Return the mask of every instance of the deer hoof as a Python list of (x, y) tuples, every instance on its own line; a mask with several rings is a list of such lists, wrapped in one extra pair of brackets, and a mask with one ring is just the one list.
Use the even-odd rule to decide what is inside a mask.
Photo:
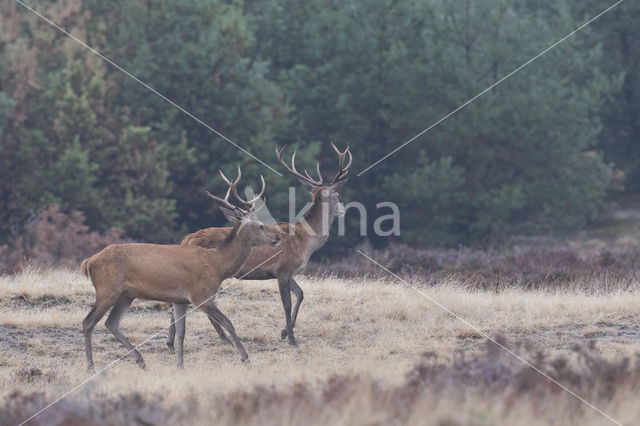
[(288, 329), (283, 329), (281, 333), (281, 339), (284, 340), (288, 338), (289, 344), (295, 346), (297, 346), (297, 342), (292, 332), (290, 336), (287, 330)]
[(138, 365), (142, 370), (146, 370), (147, 369), (145, 361), (142, 359), (138, 359), (136, 362)]
[(172, 342), (167, 341), (167, 344), (166, 342), (168, 349), (169, 347), (170, 353), (174, 353), (175, 351), (174, 347), (174, 343)]

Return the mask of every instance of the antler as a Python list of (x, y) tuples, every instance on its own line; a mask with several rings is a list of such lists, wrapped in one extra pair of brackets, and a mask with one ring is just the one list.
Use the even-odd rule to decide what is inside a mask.
[(242, 203), (249, 207), (249, 210), (253, 208), (255, 203), (259, 200), (264, 193), (266, 188), (264, 179), (262, 175), (260, 175), (262, 186), (260, 193), (250, 200), (246, 200), (240, 197), (240, 196), (235, 185), (231, 188), (235, 197)]
[[(264, 194), (266, 186), (264, 179), (261, 174), (262, 189), (260, 193), (251, 200), (245, 200), (238, 195), (237, 186), (242, 176), (240, 167), (237, 165), (238, 175), (236, 179), (232, 182), (227, 178), (220, 169), (219, 173), (224, 182), (228, 185), (228, 188), (224, 200), (206, 191), (207, 195), (225, 207), (231, 209), (239, 209), (246, 212), (252, 209), (256, 201)], [(244, 209), (234, 205), (229, 202), (228, 199), (231, 192), (233, 192), (234, 196), (243, 204)]]
[(318, 162), (316, 168), (318, 176), (318, 180), (314, 180), (309, 174), (306, 170), (304, 170), (305, 176), (297, 171), (295, 165), (295, 159), (296, 151), (293, 152), (291, 160), (291, 167), (288, 166), (284, 161), (282, 157), (287, 145), (284, 145), (279, 151), (277, 146), (276, 148), (276, 152), (279, 162), (286, 168), (288, 172), (300, 179), (309, 183), (314, 186), (323, 186), (323, 180), (322, 176), (320, 172), (320, 166)]
[[(340, 151), (332, 141), (330, 143), (335, 152), (337, 153), (339, 161), (339, 170), (333, 179), (331, 183), (332, 185), (344, 179), (347, 174), (350, 167), (352, 163), (352, 156), (348, 145), (344, 152), (340, 152)], [(344, 160), (348, 154), (349, 158), (346, 166), (344, 166)]]
[(207, 189), (206, 194), (218, 203), (222, 205), (222, 206), (232, 210), (239, 208), (228, 202), (228, 198), (230, 194), (230, 187), (227, 191), (224, 199), (222, 199), (212, 194), (211, 194)]

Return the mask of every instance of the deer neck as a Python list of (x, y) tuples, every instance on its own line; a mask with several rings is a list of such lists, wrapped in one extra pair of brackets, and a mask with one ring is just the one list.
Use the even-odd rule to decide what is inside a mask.
[(224, 278), (232, 277), (243, 265), (250, 254), (252, 249), (249, 239), (249, 232), (242, 232), (241, 224), (236, 224), (233, 228), (231, 232), (220, 245), (217, 249), (217, 258), (220, 262), (221, 272)]
[(314, 251), (325, 243), (329, 236), (329, 231), (335, 217), (331, 214), (329, 202), (323, 201), (320, 196), (315, 197), (309, 210), (305, 215), (304, 219), (307, 223), (313, 232), (309, 236), (311, 239)]

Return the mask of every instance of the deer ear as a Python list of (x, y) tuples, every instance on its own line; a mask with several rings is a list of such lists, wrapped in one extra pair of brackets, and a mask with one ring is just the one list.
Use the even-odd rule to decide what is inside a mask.
[(340, 192), (345, 183), (349, 180), (345, 179), (344, 179), (333, 184), (331, 187), (334, 192)]
[(227, 219), (228, 220), (235, 223), (241, 221), (242, 217), (240, 213), (236, 210), (233, 210), (225, 207), (219, 206), (219, 208)]

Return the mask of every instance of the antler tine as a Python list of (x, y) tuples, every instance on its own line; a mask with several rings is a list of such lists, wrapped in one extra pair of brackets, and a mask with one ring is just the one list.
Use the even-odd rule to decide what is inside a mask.
[(260, 179), (261, 177), (262, 188), (259, 194), (255, 196), (250, 200), (246, 200), (241, 197), (240, 196), (235, 185), (232, 188), (234, 195), (239, 201), (245, 205), (247, 209), (251, 209), (254, 205), (257, 200), (264, 194), (266, 187), (266, 185), (263, 177), (261, 174)]
[[(316, 165), (316, 168), (318, 176), (318, 182), (321, 184), (323, 184), (323, 180), (322, 175), (320, 171), (320, 165), (318, 162)], [(313, 180), (313, 179), (307, 171), (306, 168), (304, 171), (307, 178)]]
[(226, 195), (224, 199), (215, 196), (208, 191), (205, 191), (208, 196), (213, 199), (218, 203), (229, 209), (233, 210), (237, 208), (239, 208), (228, 202), (228, 197), (230, 193), (230, 188), (229, 188)]
[[(243, 206), (247, 211), (251, 207), (243, 200), (238, 196), (237, 189), (237, 185), (241, 179), (242, 173), (239, 165), (237, 165), (238, 175), (236, 179), (232, 182), (225, 176), (221, 169), (219, 169), (219, 173), (224, 182), (228, 185), (227, 192), (223, 201), (233, 207), (230, 208), (240, 208), (228, 202), (228, 197), (232, 191), (238, 200), (244, 204)], [(209, 194), (213, 199), (218, 199), (218, 197), (213, 196)]]
[(276, 153), (278, 157), (279, 162), (287, 169), (287, 171), (296, 177), (311, 184), (315, 186), (323, 186), (323, 181), (320, 172), (319, 164), (317, 164), (317, 169), (319, 177), (319, 181), (314, 179), (305, 171), (306, 176), (297, 171), (295, 165), (295, 159), (296, 151), (293, 152), (291, 160), (291, 166), (287, 165), (282, 157), (285, 149), (288, 145), (284, 145), (282, 149), (278, 150), (276, 146)]
[(219, 174), (223, 180), (228, 186), (228, 190), (230, 190), (233, 185), (233, 183), (229, 181), (229, 180), (224, 174), (220, 168), (219, 170)]
[(232, 182), (225, 176), (221, 169), (219, 169), (219, 173), (225, 183), (231, 188), (232, 188), (238, 184), (240, 180), (242, 175), (241, 170), (239, 165), (237, 165), (238, 175), (236, 179)]
[[(335, 152), (337, 153), (339, 162), (339, 170), (333, 179), (331, 183), (333, 184), (343, 179), (347, 174), (350, 167), (352, 163), (352, 155), (349, 146), (342, 152), (341, 152), (332, 141), (330, 143)], [(349, 159), (346, 166), (344, 166), (344, 161), (348, 154)]]
[(348, 173), (348, 169), (351, 167), (352, 161), (352, 155), (350, 151), (350, 147), (348, 145), (345, 151), (346, 153), (349, 157), (349, 159), (346, 166), (342, 168), (343, 172), (343, 176), (347, 174)]
[(276, 144), (275, 151), (278, 159), (282, 164), (282, 156), (284, 151), (287, 147), (289, 145), (285, 144), (281, 149), (278, 149), (278, 147)]
[(238, 177), (237, 178), (234, 182), (235, 186), (240, 181), (242, 174), (239, 164), (237, 164)]
[[(346, 153), (341, 152), (337, 147), (331, 140), (330, 143), (330, 144), (336, 153), (340, 156), (344, 155)], [(347, 149), (348, 151), (348, 148)]]
[(260, 175), (261, 182), (262, 186), (260, 193), (255, 196), (253, 196), (255, 197), (251, 200), (247, 202), (253, 206), (260, 198), (261, 198), (265, 191), (266, 187), (265, 181), (262, 175)]

